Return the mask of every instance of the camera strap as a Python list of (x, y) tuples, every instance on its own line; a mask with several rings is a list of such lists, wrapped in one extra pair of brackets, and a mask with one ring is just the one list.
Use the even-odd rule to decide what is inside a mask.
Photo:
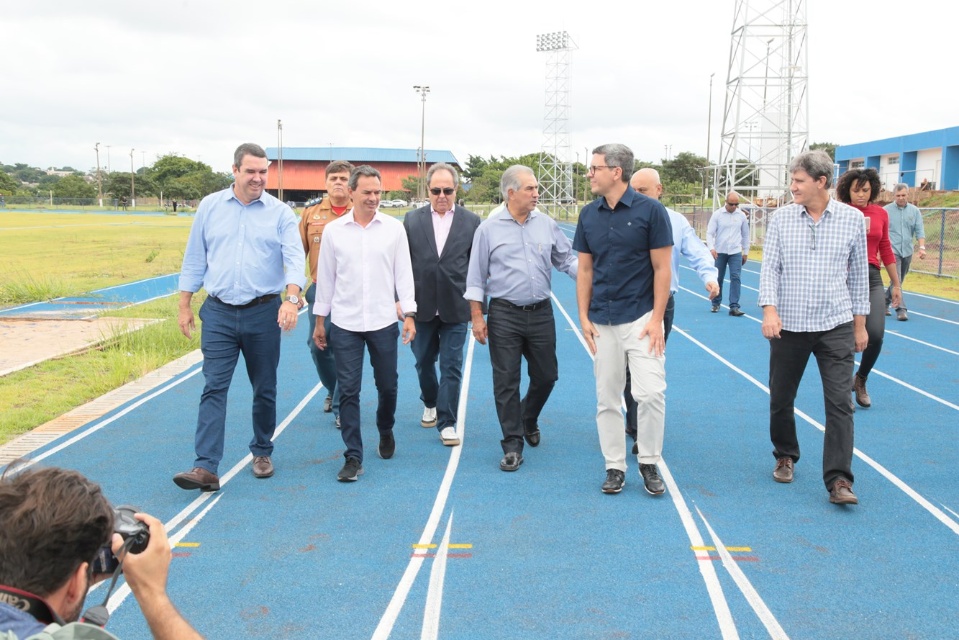
[(63, 621), (49, 605), (40, 597), (28, 592), (4, 585), (0, 585), (0, 602), (27, 613), (43, 624), (48, 625), (52, 623), (63, 625)]
[(118, 565), (114, 572), (109, 586), (103, 601), (100, 605), (96, 605), (87, 609), (80, 618), (81, 622), (92, 624), (104, 628), (109, 619), (110, 614), (107, 608), (107, 604), (119, 577), (122, 572), (123, 562), (130, 547), (133, 543), (133, 538), (128, 538), (123, 541), (120, 552), (117, 556), (118, 561)]

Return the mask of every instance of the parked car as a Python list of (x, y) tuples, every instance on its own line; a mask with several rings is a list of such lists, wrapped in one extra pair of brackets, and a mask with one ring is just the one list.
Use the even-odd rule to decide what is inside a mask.
[(407, 201), (400, 199), (396, 199), (391, 201), (391, 205), (389, 206), (396, 207), (404, 207), (408, 206), (408, 205)]

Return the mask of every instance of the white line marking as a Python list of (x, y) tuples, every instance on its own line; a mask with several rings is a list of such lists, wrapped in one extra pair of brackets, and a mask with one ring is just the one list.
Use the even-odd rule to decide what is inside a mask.
[(696, 511), (707, 529), (724, 566), (731, 576), (760, 620), (766, 628), (772, 638), (788, 640), (788, 636), (753, 586), (727, 550), (725, 545), (702, 514), (701, 510), (697, 507)]
[(953, 403), (932, 394), (892, 376), (884, 373), (880, 370), (874, 368), (871, 373), (878, 375), (930, 399), (954, 410), (959, 411), (959, 406)]
[(444, 582), (448, 558), (448, 550), (453, 518), (452, 509), (444, 535), (435, 555), (431, 572), (425, 607), (421, 638), (423, 640), (437, 640), (439, 633), (439, 626), (442, 603)]
[(955, 305), (959, 305), (959, 301), (949, 299), (941, 297), (909, 291), (908, 290), (904, 293), (908, 293), (910, 297), (918, 297), (936, 301)]
[[(895, 486), (900, 489), (956, 534), (959, 535), (959, 523), (951, 519), (882, 465), (857, 448), (853, 448), (854, 454), (886, 478)], [(768, 395), (769, 389), (749, 374), (737, 367), (714, 351), (675, 325), (672, 330), (679, 333), (725, 365), (762, 390)], [(813, 419), (808, 415), (798, 409), (794, 409), (794, 414), (824, 433), (825, 427)]]
[[(182, 540), (218, 502), (223, 495), (221, 493), (185, 527), (175, 535), (169, 537), (168, 541), (171, 549), (175, 548), (176, 544)], [(123, 602), (131, 593), (131, 589), (125, 581), (109, 599), (107, 606), (108, 612), (112, 614)]]
[[(736, 626), (729, 609), (728, 604), (714, 568), (711, 564), (697, 560), (700, 572), (703, 577), (723, 638), (731, 640), (739, 637)], [(702, 537), (664, 459), (662, 456), (658, 467), (667, 485), (674, 504), (692, 547), (699, 547), (704, 546)], [(594, 356), (590, 352), (587, 344), (578, 327), (573, 321), (555, 295), (550, 294), (560, 311), (572, 328), (590, 359), (594, 361)]]
[[(217, 502), (222, 493), (202, 492), (199, 496), (173, 518), (163, 525), (165, 529), (170, 532), (205, 502), (209, 500), (216, 494), (216, 497), (200, 514), (180, 531), (170, 537), (171, 546), (180, 541), (209, 511)], [(277, 427), (272, 438), (274, 442), (285, 429), (302, 411), (323, 386), (318, 383)], [(220, 477), (221, 490), (235, 475), (252, 461), (253, 455), (249, 452), (225, 474)], [(116, 609), (131, 592), (125, 583), (110, 599), (111, 605), (110, 612)]]
[[(449, 492), (466, 442), (466, 411), (472, 364), (476, 341), (470, 334), (461, 387), (461, 392), (457, 415), (458, 430), (461, 442), (459, 446), (452, 447), (450, 458), (430, 515), (418, 542), (421, 546), (430, 544), (434, 536), (449, 496)], [(411, 588), (424, 561), (424, 557), (411, 557), (394, 594), (372, 636), (373, 640), (386, 640), (390, 635)]]
[(39, 455), (27, 460), (16, 468), (24, 469), (64, 449), (94, 433), (143, 405), (143, 404), (182, 383), (201, 372), (201, 367), (196, 370), (146, 396), (110, 418), (100, 422)]
[(950, 354), (959, 356), (959, 352), (958, 352), (936, 345), (914, 338), (890, 329), (886, 329), (884, 334), (890, 334), (922, 345), (927, 347), (945, 352)]
[(912, 310), (907, 311), (912, 315), (926, 318), (937, 321), (959, 326), (959, 322), (926, 314)]

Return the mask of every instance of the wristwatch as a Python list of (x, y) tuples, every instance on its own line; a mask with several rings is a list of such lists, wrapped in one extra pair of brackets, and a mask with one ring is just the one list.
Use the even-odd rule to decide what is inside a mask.
[(284, 301), (290, 302), (298, 306), (300, 302), (300, 298), (296, 295), (291, 295), (293, 294), (287, 296)]
[(404, 318), (411, 318), (415, 319), (416, 317), (416, 313), (414, 312), (408, 312), (404, 313)]

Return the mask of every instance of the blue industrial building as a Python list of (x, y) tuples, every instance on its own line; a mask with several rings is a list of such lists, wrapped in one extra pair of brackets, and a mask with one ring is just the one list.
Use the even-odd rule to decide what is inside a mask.
[(840, 174), (851, 168), (871, 167), (877, 170), (886, 189), (891, 189), (896, 182), (903, 182), (913, 187), (919, 187), (925, 179), (932, 190), (959, 190), (959, 126), (943, 129), (888, 138), (874, 141), (838, 146), (835, 153), (835, 158)]

